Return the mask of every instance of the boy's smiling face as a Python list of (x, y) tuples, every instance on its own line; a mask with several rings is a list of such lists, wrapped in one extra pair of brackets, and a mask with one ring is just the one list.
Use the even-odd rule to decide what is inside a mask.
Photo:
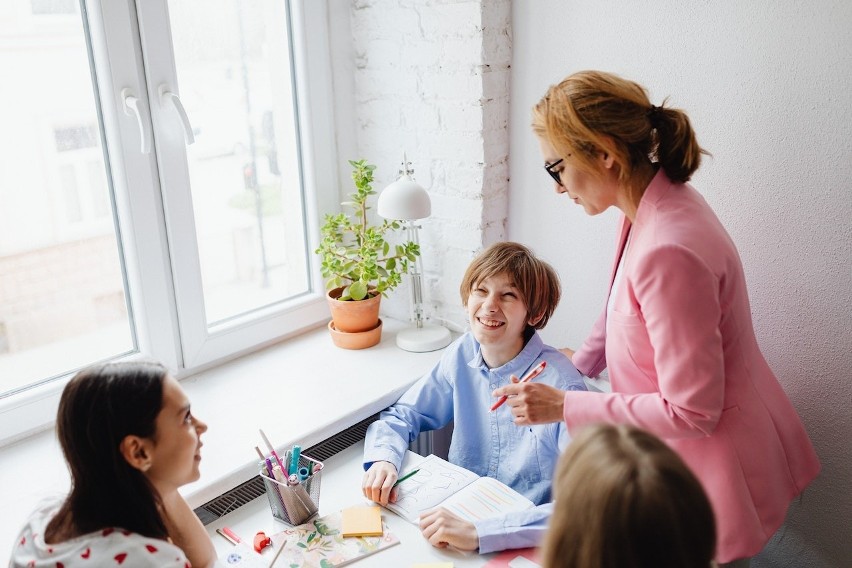
[(524, 343), (524, 331), (528, 322), (527, 308), (519, 291), (505, 272), (484, 279), (473, 286), (467, 301), (467, 309), (471, 330), (481, 346), (483, 357), (490, 368), (499, 367), (511, 360), (522, 350)]

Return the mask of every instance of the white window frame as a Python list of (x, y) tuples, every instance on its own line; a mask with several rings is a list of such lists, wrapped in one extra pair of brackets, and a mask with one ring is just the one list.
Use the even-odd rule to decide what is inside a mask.
[[(301, 135), (301, 157), (311, 291), (295, 299), (236, 318), (208, 330), (203, 305), (199, 264), (194, 231), (190, 192), (169, 192), (164, 200), (160, 182), (161, 167), (186, 168), (186, 155), (169, 151), (169, 159), (179, 163), (164, 163), (162, 153), (140, 153), (140, 134), (135, 117), (124, 114), (121, 91), (129, 87), (149, 110), (147, 128), (154, 128), (158, 146), (174, 136), (182, 141), (182, 127), (171, 112), (159, 112), (157, 87), (164, 82), (176, 91), (174, 63), (169, 64), (171, 39), (165, 0), (85, 0), (114, 196), (125, 263), (131, 322), (138, 351), (124, 358), (153, 358), (165, 363), (180, 378), (320, 325), (328, 319), (323, 285), (313, 250), (317, 246), (319, 221), (323, 213), (338, 209), (336, 159), (334, 138), (331, 64), (328, 31), (328, 6), (326, 0), (290, 0), (295, 87)], [(0, 445), (15, 440), (53, 424), (61, 390), (73, 372), (0, 401)], [(148, 38), (148, 45), (163, 46), (144, 52), (145, 68), (141, 46)], [(170, 242), (192, 242), (191, 247), (170, 247)], [(143, 75), (146, 68), (151, 75), (148, 81)]]

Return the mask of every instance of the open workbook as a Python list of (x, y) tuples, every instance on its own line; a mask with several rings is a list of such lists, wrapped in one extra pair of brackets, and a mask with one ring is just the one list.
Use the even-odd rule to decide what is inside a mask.
[(417, 524), (421, 513), (438, 506), (442, 507), (470, 522), (502, 515), (509, 512), (533, 508), (535, 503), (496, 479), (483, 477), (434, 455), (430, 455), (424, 458), (407, 450), (400, 472), (399, 479), (417, 468), (417, 473), (401, 482), (397, 487), (397, 502), (387, 504), (387, 508), (412, 523)]

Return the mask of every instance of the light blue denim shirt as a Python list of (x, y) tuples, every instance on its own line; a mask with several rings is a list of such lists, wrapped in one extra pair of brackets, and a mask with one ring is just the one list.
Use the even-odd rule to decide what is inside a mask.
[(389, 461), (399, 470), (406, 448), (421, 432), (439, 429), (454, 420), (454, 427), (449, 453), (449, 461), (483, 476), (496, 478), (533, 501), (539, 507), (476, 523), (480, 553), (538, 545), (551, 511), (551, 486), (556, 463), (569, 438), (564, 422), (520, 427), (513, 423), (509, 405), (504, 405), (494, 412), (489, 409), (496, 400), (491, 394), (494, 389), (509, 384), (511, 375), (521, 377), (545, 359), (548, 367), (533, 380), (565, 390), (586, 390), (582, 377), (567, 357), (557, 350), (544, 344), (536, 332), (532, 329), (525, 346), (515, 358), (498, 368), (490, 369), (482, 358), (480, 346), (471, 333), (467, 333), (450, 345), (435, 368), (411, 387), (394, 405), (381, 413), (380, 419), (368, 428), (365, 442), (364, 465), (366, 470), (374, 461)]

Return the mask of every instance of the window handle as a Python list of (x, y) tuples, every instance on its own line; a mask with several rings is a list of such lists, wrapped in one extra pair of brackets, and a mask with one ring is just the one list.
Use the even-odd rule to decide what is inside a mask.
[(187, 145), (193, 144), (195, 140), (191, 124), (178, 95), (168, 90), (167, 86), (164, 84), (159, 86), (160, 105), (167, 105), (171, 103), (182, 124), (183, 128), (185, 141)]
[(121, 92), (121, 97), (123, 102), (125, 114), (129, 116), (135, 116), (138, 126), (140, 134), (141, 154), (149, 154), (151, 150), (151, 133), (148, 127), (150, 122), (146, 106), (135, 96), (130, 88), (124, 88)]

